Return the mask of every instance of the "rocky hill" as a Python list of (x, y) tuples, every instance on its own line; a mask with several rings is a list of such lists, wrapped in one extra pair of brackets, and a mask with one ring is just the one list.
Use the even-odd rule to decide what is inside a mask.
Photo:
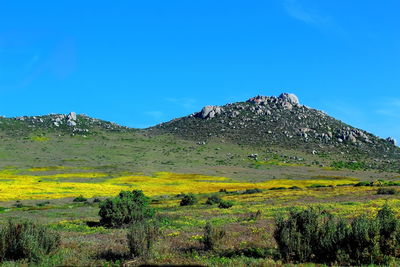
[(25, 135), (30, 133), (39, 131), (50, 132), (55, 132), (66, 133), (74, 135), (76, 134), (85, 135), (92, 134), (97, 131), (128, 131), (133, 129), (118, 125), (114, 123), (97, 119), (84, 115), (78, 115), (74, 112), (70, 112), (69, 114), (54, 114), (39, 116), (28, 116), (8, 118), (4, 117), (0, 117), (0, 131), (9, 135), (17, 136), (20, 135)]
[(350, 160), (353, 156), (366, 157), (379, 161), (384, 160), (388, 163), (398, 163), (400, 156), (400, 151), (393, 138), (382, 139), (368, 132), (355, 128), (336, 119), (319, 110), (313, 109), (299, 103), (299, 99), (293, 94), (283, 93), (279, 97), (257, 96), (249, 99), (245, 102), (232, 103), (222, 106), (207, 106), (198, 112), (182, 118), (175, 119), (148, 129), (151, 134), (172, 134), (178, 137), (199, 142), (206, 142), (211, 139), (217, 139), (227, 142), (233, 142), (246, 145), (257, 146), (290, 148), (304, 151), (314, 154), (329, 154), (336, 153), (347, 156)]

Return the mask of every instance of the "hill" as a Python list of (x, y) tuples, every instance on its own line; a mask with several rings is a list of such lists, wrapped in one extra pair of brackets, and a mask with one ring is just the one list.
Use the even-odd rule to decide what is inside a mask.
[(147, 130), (154, 135), (163, 134), (170, 134), (188, 140), (193, 140), (201, 143), (216, 139), (221, 141), (246, 145), (256, 147), (292, 149), (312, 154), (330, 155), (348, 160), (367, 160), (371, 164), (397, 168), (400, 157), (400, 149), (396, 146), (393, 138), (383, 139), (365, 131), (346, 124), (330, 116), (323, 112), (300, 104), (298, 98), (292, 94), (283, 93), (278, 97), (256, 96), (244, 102), (230, 103), (223, 106), (206, 106), (199, 112), (158, 125)]

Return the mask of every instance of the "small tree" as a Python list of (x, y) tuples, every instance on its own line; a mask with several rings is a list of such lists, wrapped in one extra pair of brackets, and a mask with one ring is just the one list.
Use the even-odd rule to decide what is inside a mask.
[(204, 233), (203, 237), (201, 240), (202, 244), (203, 243), (205, 251), (206, 250), (214, 250), (221, 240), (226, 236), (226, 232), (223, 230), (217, 229), (213, 227), (211, 223), (207, 222), (204, 228)]
[(129, 229), (127, 235), (128, 244), (131, 255), (135, 257), (147, 257), (149, 256), (154, 245), (160, 233), (158, 225), (154, 222), (144, 221), (139, 224), (132, 224)]
[(108, 227), (122, 227), (136, 222), (140, 222), (153, 217), (154, 215), (154, 210), (149, 207), (150, 200), (145, 196), (141, 190), (135, 190), (131, 192), (129, 191), (121, 191), (118, 196), (114, 198), (110, 198), (100, 203), (100, 209), (99, 213), (100, 219), (100, 223)]

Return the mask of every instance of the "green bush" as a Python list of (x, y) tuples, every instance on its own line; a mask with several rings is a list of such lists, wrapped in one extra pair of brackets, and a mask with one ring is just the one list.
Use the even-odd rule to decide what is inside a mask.
[(201, 240), (202, 245), (203, 243), (204, 249), (205, 250), (213, 250), (219, 245), (222, 240), (226, 235), (226, 232), (223, 230), (214, 228), (211, 223), (207, 222), (204, 228), (204, 234), (202, 239)]
[(93, 199), (93, 203), (100, 203), (101, 201), (101, 199), (96, 197), (96, 198)]
[(242, 193), (245, 194), (252, 194), (259, 193), (263, 192), (263, 190), (258, 188), (253, 188), (255, 189), (247, 189)]
[(197, 202), (198, 201), (196, 196), (190, 193), (191, 194), (187, 194), (183, 195), (182, 199), (180, 203), (180, 206), (187, 206), (196, 204)]
[(86, 198), (82, 195), (79, 196), (73, 199), (73, 202), (87, 202), (87, 198)]
[(212, 205), (217, 204), (221, 202), (221, 198), (216, 194), (214, 194), (210, 196), (205, 203), (205, 204), (210, 205)]
[(60, 245), (60, 235), (49, 230), (45, 227), (28, 221), (24, 222), (18, 222), (10, 221), (0, 229), (0, 261), (11, 260), (20, 260), (24, 259), (31, 261), (38, 262), (44, 256), (56, 252)]
[(133, 257), (149, 257), (155, 242), (160, 234), (159, 226), (154, 222), (147, 221), (143, 221), (143, 222), (136, 224), (131, 225), (128, 231), (127, 235), (128, 245), (130, 252)]
[(149, 205), (150, 199), (145, 196), (141, 190), (135, 190), (131, 192), (129, 191), (121, 191), (117, 197), (113, 198), (109, 198), (104, 201), (100, 202), (100, 212), (99, 210), (100, 222), (101, 224), (107, 227), (122, 227), (136, 222), (140, 222), (153, 217), (154, 215), (154, 211)]
[(377, 194), (384, 195), (392, 195), (397, 194), (398, 191), (396, 189), (392, 188), (380, 188), (377, 190)]
[(378, 213), (375, 218), (368, 218), (365, 216), (360, 216), (356, 218), (350, 223), (323, 210), (316, 208), (311, 208), (299, 211), (292, 210), (287, 219), (281, 216), (276, 218), (276, 228), (274, 232), (274, 237), (278, 245), (279, 252), (283, 260), (290, 262), (315, 262), (317, 263), (362, 265), (365, 264), (386, 264), (390, 258), (399, 257), (400, 239), (400, 225), (393, 212), (386, 204)]
[(224, 209), (228, 208), (231, 208), (233, 206), (233, 202), (231, 201), (229, 201), (221, 200), (218, 206), (220, 208), (226, 208)]
[(373, 182), (367, 181), (362, 181), (358, 183), (353, 186), (359, 187), (357, 186), (373, 186)]

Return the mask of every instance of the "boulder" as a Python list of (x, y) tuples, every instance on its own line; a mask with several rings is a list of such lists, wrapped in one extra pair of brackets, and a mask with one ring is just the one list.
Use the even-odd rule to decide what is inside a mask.
[(282, 101), (288, 102), (293, 105), (299, 105), (299, 101), (298, 97), (294, 94), (288, 93), (283, 93), (277, 98), (284, 100)]
[(388, 137), (386, 140), (390, 143), (394, 145), (397, 145), (397, 143), (396, 139), (392, 138), (393, 137)]
[(217, 106), (205, 106), (198, 114), (200, 118), (205, 119), (209, 118), (213, 118), (217, 115), (221, 114), (222, 110), (221, 107)]
[(67, 117), (68, 120), (75, 121), (77, 120), (77, 116), (75, 112), (70, 112)]
[(73, 127), (71, 126), (76, 126), (76, 122), (72, 120), (68, 120), (67, 123), (68, 126)]

